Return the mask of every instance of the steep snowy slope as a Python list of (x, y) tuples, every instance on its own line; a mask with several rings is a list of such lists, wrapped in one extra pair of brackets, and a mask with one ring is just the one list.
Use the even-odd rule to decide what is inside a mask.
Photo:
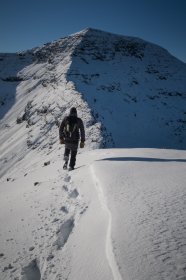
[(75, 47), (82, 40), (82, 35), (78, 34), (50, 43), (38, 48), (19, 54), (0, 54), (0, 114), (1, 118), (0, 127), (1, 131), (0, 138), (0, 158), (1, 166), (0, 175), (4, 174), (7, 170), (6, 166), (10, 167), (9, 162), (12, 166), (23, 158), (32, 150), (35, 149), (41, 154), (51, 153), (52, 148), (59, 149), (58, 140), (58, 126), (65, 115), (69, 113), (69, 109), (73, 106), (77, 106), (79, 116), (83, 118), (86, 128), (87, 141), (86, 142), (86, 149), (90, 149), (99, 147), (102, 140), (100, 129), (101, 124), (95, 121), (88, 104), (81, 98), (81, 94), (75, 90), (73, 83), (66, 80), (66, 74), (72, 61), (72, 53)]
[(96, 119), (100, 121), (110, 137), (107, 141), (106, 146), (127, 147), (147, 147), (170, 148), (186, 148), (186, 65), (171, 55), (164, 49), (158, 46), (136, 38), (120, 36), (92, 29), (88, 29), (83, 37), (80, 44), (78, 44), (73, 55), (72, 63), (68, 72), (68, 80), (73, 81), (78, 91), (82, 93), (83, 97), (89, 104)]

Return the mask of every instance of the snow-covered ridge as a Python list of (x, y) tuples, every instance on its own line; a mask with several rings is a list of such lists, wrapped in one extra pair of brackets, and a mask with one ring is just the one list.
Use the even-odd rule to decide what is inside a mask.
[[(136, 280), (185, 279), (186, 265), (185, 235), (186, 225), (185, 183), (186, 179), (185, 165), (186, 159), (186, 152), (182, 150), (186, 145), (185, 129), (186, 71), (185, 64), (170, 56), (166, 50), (137, 38), (126, 37), (88, 28), (80, 32), (22, 53), (12, 54), (0, 54), (0, 217), (0, 280), (63, 280), (114, 280), (125, 279)], [(79, 149), (76, 168), (72, 173), (62, 170), (64, 146), (58, 144), (58, 127), (59, 123), (72, 106), (76, 106), (80, 117), (85, 121), (87, 139), (85, 149)], [(155, 147), (156, 149), (94, 149), (101, 147)], [(174, 150), (156, 148), (160, 147), (174, 148)]]
[(76, 106), (80, 117), (84, 120), (87, 133), (87, 148), (110, 147), (149, 147), (186, 149), (186, 113), (185, 109), (186, 95), (186, 65), (170, 55), (164, 49), (137, 38), (121, 36), (89, 28), (80, 32), (22, 53), (0, 55), (0, 96), (1, 136), (0, 140), (1, 146), (1, 156), (2, 170), (6, 171), (6, 161), (14, 163), (24, 157), (30, 149), (44, 150), (50, 152), (53, 148), (58, 149), (58, 124), (72, 106)]
[(101, 122), (105, 132), (106, 146), (125, 147), (146, 147), (169, 148), (176, 148), (185, 149), (186, 145), (186, 113), (185, 109), (186, 99), (186, 65), (172, 56), (164, 49), (156, 45), (137, 38), (116, 35), (88, 28), (81, 41), (76, 47), (73, 54), (73, 58), (68, 73), (68, 80), (74, 82), (76, 88), (83, 96), (88, 103), (96, 120)]
[(66, 74), (72, 61), (72, 51), (82, 38), (83, 36), (75, 35), (53, 42), (32, 50), (16, 54), (0, 54), (0, 108), (1, 124), (0, 122), (1, 132), (0, 140), (1, 146), (1, 174), (5, 173), (7, 169), (7, 162), (11, 162), (12, 167), (18, 161), (22, 159), (30, 150), (36, 149), (41, 152), (50, 153), (53, 149), (58, 149), (58, 126), (64, 115), (69, 114), (69, 109), (73, 106), (77, 107), (79, 116), (83, 118), (86, 127), (87, 141), (86, 149), (96, 148), (100, 146), (102, 139), (100, 132), (100, 123), (96, 123), (92, 115), (88, 104), (81, 98), (81, 94), (75, 90), (74, 84), (66, 79)]

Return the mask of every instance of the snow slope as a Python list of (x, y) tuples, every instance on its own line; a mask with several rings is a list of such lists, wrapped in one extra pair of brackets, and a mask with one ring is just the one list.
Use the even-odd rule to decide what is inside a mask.
[(0, 60), (0, 108), (1, 116), (0, 127), (1, 131), (0, 140), (0, 159), (1, 165), (0, 172), (0, 176), (6, 173), (8, 167), (9, 168), (26, 156), (31, 150), (36, 149), (41, 154), (51, 153), (53, 149), (58, 149), (58, 127), (64, 116), (68, 114), (70, 108), (74, 106), (78, 108), (79, 116), (83, 118), (86, 127), (87, 141), (86, 149), (91, 149), (99, 147), (102, 140), (100, 129), (101, 124), (95, 121), (88, 104), (81, 98), (81, 94), (75, 90), (74, 84), (66, 79), (66, 74), (71, 63), (71, 53), (81, 38), (77, 35), (62, 39), (58, 41), (50, 43), (50, 44), (24, 53), (11, 55), (7, 54), (2, 54)]
[[(68, 279), (72, 280), (147, 279), (185, 280), (186, 274), (186, 242), (185, 165), (186, 157), (185, 112), (186, 66), (161, 48), (136, 38), (115, 35), (92, 29), (86, 29), (80, 32), (25, 52), (14, 54), (0, 54), (0, 217), (0, 280), (57, 280)], [(79, 150), (77, 161), (77, 169), (72, 172), (62, 170), (64, 146), (58, 144), (58, 127), (60, 122), (72, 106), (77, 107), (78, 113), (85, 123), (87, 138), (85, 148)], [(97, 149), (101, 147), (113, 147), (129, 149)], [(175, 148), (173, 149), (154, 149), (152, 148)]]
[[(78, 108), (79, 114), (84, 120), (87, 132), (87, 147), (93, 148), (104, 147), (141, 147), (185, 149), (186, 145), (185, 113), (186, 95), (186, 65), (172, 56), (165, 50), (160, 47), (137, 38), (115, 35), (90, 28), (31, 50), (16, 54), (0, 54), (0, 114), (1, 120), (0, 124), (1, 134), (0, 143), (3, 143), (3, 157), (2, 162), (11, 160), (12, 164), (18, 160), (17, 155), (10, 159), (6, 151), (12, 143), (13, 148), (12, 153), (16, 149), (24, 157), (28, 149), (57, 149), (56, 129), (63, 116), (68, 114), (70, 107), (74, 106)], [(27, 142), (26, 152), (11, 142), (7, 142), (7, 149), (5, 139), (11, 139), (9, 135), (15, 135), (22, 147)], [(25, 131), (21, 128), (26, 126)], [(19, 135), (20, 130), (24, 133)]]
[(182, 151), (150, 149), (107, 149), (103, 150), (95, 150), (78, 155), (77, 169), (72, 172), (62, 170), (61, 152), (57, 152), (47, 157), (48, 165), (41, 164), (41, 159), (33, 160), (25, 169), (15, 168), (8, 181), (1, 179), (0, 219), (1, 223), (0, 243), (1, 273), (1, 280), (14, 279), (74, 279), (78, 280), (109, 279), (157, 279), (185, 279), (186, 273), (186, 218), (186, 206), (185, 202), (186, 192), (186, 153)]
[(137, 38), (116, 35), (92, 29), (88, 29), (81, 41), (76, 47), (73, 56), (72, 63), (69, 68), (67, 77), (69, 81), (73, 81), (78, 91), (82, 93), (83, 97), (89, 104), (96, 119), (101, 122), (104, 129), (106, 130), (107, 138), (105, 145), (111, 147), (132, 147), (175, 148), (186, 149), (186, 73), (186, 64), (171, 56), (165, 49), (153, 44)]

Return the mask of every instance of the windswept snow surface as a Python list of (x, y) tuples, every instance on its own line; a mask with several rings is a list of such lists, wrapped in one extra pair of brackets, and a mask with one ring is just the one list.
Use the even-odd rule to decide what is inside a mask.
[(77, 160), (77, 168), (71, 172), (62, 170), (62, 150), (57, 151), (45, 157), (46, 163), (34, 150), (30, 158), (26, 158), (23, 166), (11, 169), (1, 180), (0, 189), (1, 194), (0, 199), (0, 270), (1, 280), (59, 279), (80, 280), (110, 280), (134, 280), (139, 279), (168, 280), (185, 279), (186, 275), (186, 157), (186, 151), (150, 149), (106, 149), (79, 153)]

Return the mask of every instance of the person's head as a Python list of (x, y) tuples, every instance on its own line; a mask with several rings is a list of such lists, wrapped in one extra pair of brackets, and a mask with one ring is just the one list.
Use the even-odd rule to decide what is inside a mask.
[(77, 111), (75, 107), (72, 107), (70, 110), (70, 116), (77, 116)]

